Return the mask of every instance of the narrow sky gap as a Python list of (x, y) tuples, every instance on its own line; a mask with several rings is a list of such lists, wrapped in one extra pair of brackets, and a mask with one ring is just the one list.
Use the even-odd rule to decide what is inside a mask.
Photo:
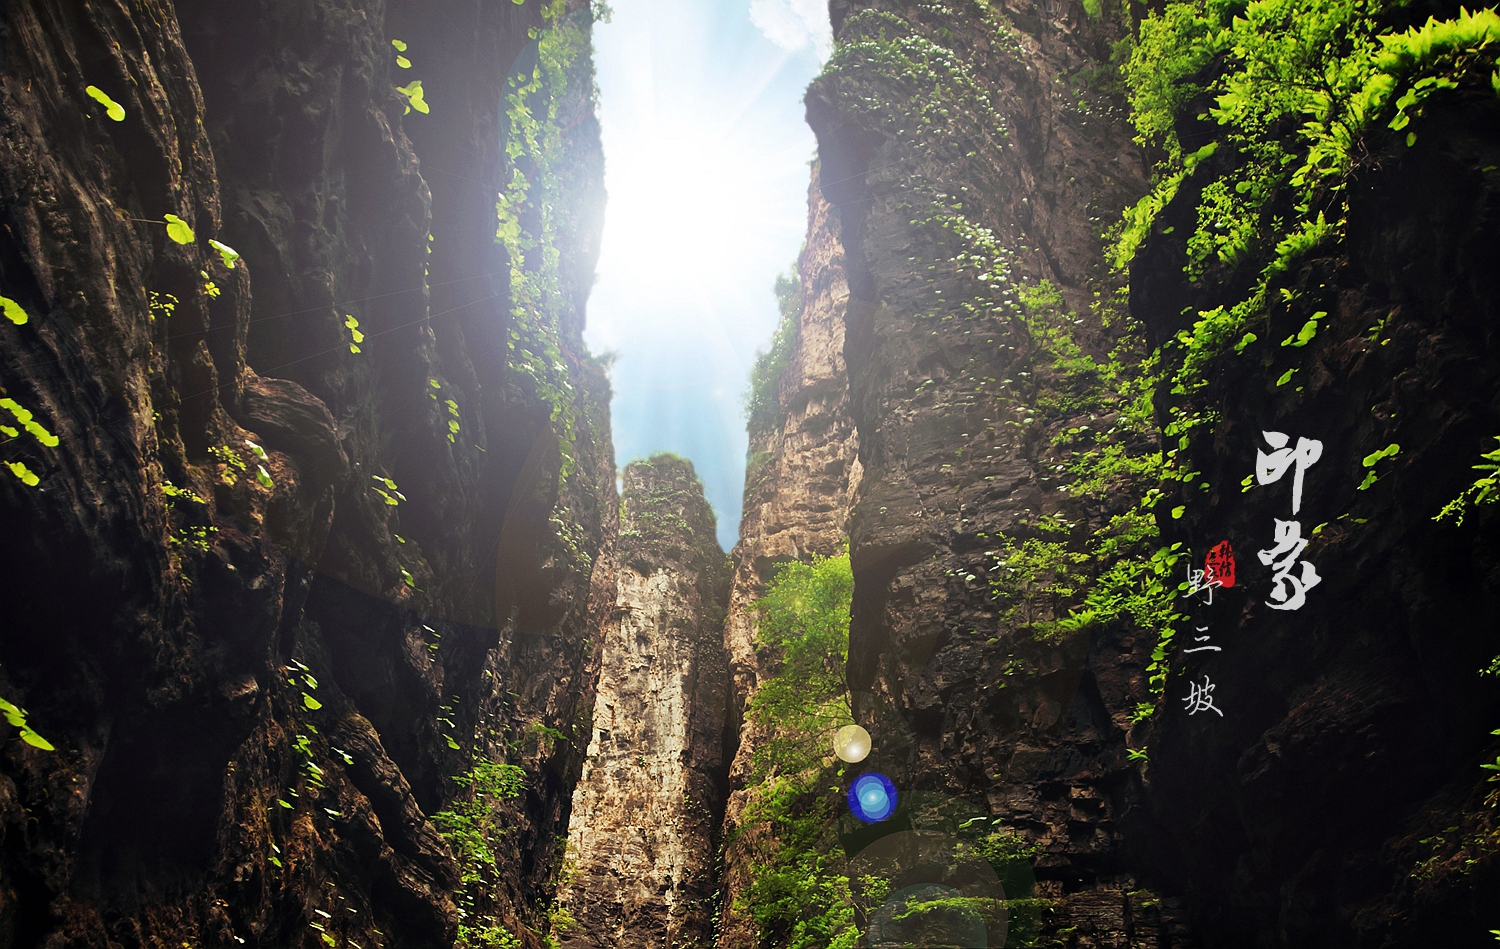
[(718, 540), (727, 550), (738, 537), (746, 444), (741, 400), (756, 350), (766, 345), (777, 321), (773, 279), (793, 263), (803, 238), (808, 167), (816, 143), (803, 120), (802, 94), (827, 53), (827, 27), (822, 0), (741, 0), (709, 4), (687, 0), (617, 0), (611, 21), (594, 28), (608, 199), (598, 280), (589, 304), (588, 342), (593, 352), (614, 351), (612, 424), (618, 464), (665, 450), (691, 458), (718, 518)]

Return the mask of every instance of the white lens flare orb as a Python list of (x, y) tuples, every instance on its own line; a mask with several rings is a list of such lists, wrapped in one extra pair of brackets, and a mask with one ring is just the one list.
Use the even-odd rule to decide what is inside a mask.
[(834, 749), (838, 758), (849, 763), (857, 763), (864, 760), (870, 754), (872, 743), (870, 734), (859, 725), (852, 724), (840, 728), (834, 737)]

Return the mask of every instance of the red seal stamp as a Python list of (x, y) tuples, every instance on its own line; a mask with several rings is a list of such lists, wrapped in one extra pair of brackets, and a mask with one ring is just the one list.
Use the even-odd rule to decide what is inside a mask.
[(1212, 548), (1206, 555), (1204, 569), (1204, 584), (1216, 584), (1222, 588), (1232, 588), (1236, 581), (1236, 570), (1232, 547), (1228, 541), (1224, 540)]

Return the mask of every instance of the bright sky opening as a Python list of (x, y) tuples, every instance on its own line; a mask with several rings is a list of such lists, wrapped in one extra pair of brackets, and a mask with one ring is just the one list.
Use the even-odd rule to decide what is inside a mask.
[(665, 450), (691, 459), (718, 518), (718, 538), (726, 550), (737, 540), (746, 447), (742, 399), (756, 351), (767, 345), (778, 315), (771, 284), (794, 263), (805, 231), (808, 167), (816, 145), (803, 119), (802, 94), (829, 51), (827, 16), (823, 0), (616, 0), (611, 21), (594, 27), (608, 198), (598, 279), (589, 306), (588, 344), (593, 352), (615, 351), (613, 433), (619, 465)]

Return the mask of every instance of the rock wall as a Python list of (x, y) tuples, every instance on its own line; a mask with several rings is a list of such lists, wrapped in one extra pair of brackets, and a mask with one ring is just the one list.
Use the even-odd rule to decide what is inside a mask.
[[(1168, 373), (1143, 403), (1126, 368), (1163, 343), (1213, 331), (1194, 323), (1247, 294), (1254, 267), (1187, 267), (1205, 176), (1191, 179), (1155, 219), (1130, 271), (1128, 304), (1106, 261), (1105, 229), (1147, 188), (1147, 168), (1101, 66), (1132, 21), (1069, 4), (835, 2), (833, 59), (807, 95), (825, 195), (836, 208), (849, 290), (844, 350), (862, 468), (849, 525), (855, 584), (848, 677), (859, 719), (876, 737), (868, 767), (889, 773), (909, 800), (965, 799), (1035, 844), (1036, 895), (1048, 903), (1042, 935), (1070, 946), (1483, 946), (1495, 922), (1495, 795), (1479, 766), (1494, 759), (1495, 688), (1477, 673), (1494, 657), (1493, 509), (1474, 510), (1463, 528), (1433, 517), (1474, 480), (1473, 466), (1497, 433), (1492, 268), (1478, 264), (1496, 250), (1494, 96), (1481, 77), (1425, 112), (1421, 133), (1371, 132), (1355, 160), (1337, 240), (1288, 269), (1254, 334), (1200, 368), (1201, 386)], [(1256, 452), (1278, 448), (1262, 431), (1321, 440), (1324, 452), (1306, 478), (1301, 525), (1322, 582), (1297, 614), (1277, 610), (1267, 555), (1291, 486), (1255, 486)], [(1187, 604), (1210, 550), (1227, 538), (1236, 553), (1239, 581), (1202, 606)], [(1215, 136), (1183, 119), (1178, 130), (1191, 151)], [(1204, 169), (1217, 176), (1243, 159), (1226, 146)], [(880, 831), (845, 834), (850, 854)], [(1127, 471), (1165, 465), (1147, 484)], [(1089, 470), (1084, 456), (1115, 459)]]
[(1094, 305), (1118, 292), (1104, 264), (1101, 228), (1144, 189), (1146, 168), (1133, 145), (1122, 102), (1096, 79), (1123, 27), (1073, 4), (833, 3), (836, 53), (807, 96), (808, 118), (818, 137), (824, 193), (838, 210), (849, 290), (844, 348), (862, 472), (849, 525), (855, 586), (848, 677), (859, 719), (874, 734), (875, 750), (863, 767), (890, 773), (902, 793), (971, 801), (1039, 847), (1036, 896), (1052, 902), (1050, 927), (1075, 934), (1074, 946), (1189, 945), (1171, 901), (1147, 889), (1125, 854), (1118, 821), (1137, 787), (1126, 744), (1133, 707), (1145, 698), (1152, 637), (1124, 623), (1085, 633), (1038, 632), (1066, 615), (1041, 575), (1018, 585), (1009, 566), (1016, 550), (1079, 535), (1131, 510), (1137, 498), (1127, 486), (1094, 503), (1075, 500), (1061, 489), (1069, 430), (1112, 428), (1119, 410), (1104, 403), (1058, 399), (1036, 322), (1041, 282), (1087, 352), (1108, 352), (1118, 341)]
[[(53, 751), (19, 741), (8, 725), (0, 764), (0, 945), (283, 945), (440, 946), (506, 930), (537, 946), (538, 906), (550, 894), (583, 742), (569, 740), (592, 706), (591, 613), (613, 601), (614, 476), (604, 378), (579, 338), (600, 223), (601, 170), (585, 7), (474, 3), (284, 2), (174, 5), (149, 3), (9, 3), (0, 108), (0, 292), (26, 313), (0, 330), (0, 386), (43, 432), (4, 445), (2, 563), (11, 592), (0, 650), (0, 692)], [(495, 854), (475, 881), (429, 817), (472, 793), (458, 776), (496, 759), (525, 770), (520, 796), (491, 801)], [(515, 141), (505, 97), (529, 78), (548, 153)], [(497, 241), (497, 192), (523, 235), (545, 238), (561, 263), (521, 259), (513, 242)], [(539, 42), (551, 45), (561, 71), (534, 70)], [(518, 169), (532, 176), (531, 196), (507, 192)]]
[(712, 933), (719, 824), (724, 809), (724, 734), (728, 679), (722, 639), (729, 566), (715, 538), (715, 519), (689, 462), (668, 454), (630, 463), (624, 471), (620, 523), (618, 593), (600, 633), (603, 652), (588, 760), (575, 793), (569, 831), (567, 880), (558, 898), (575, 921), (558, 933), (564, 947), (680, 947), (705, 945)]
[[(1182, 711), (1194, 685), (1209, 681), (1220, 716), (1169, 714), (1152, 721), (1149, 807), (1168, 833), (1154, 839), (1153, 863), (1189, 901), (1201, 929), (1217, 943), (1238, 944), (1246, 931), (1287, 946), (1484, 946), (1500, 923), (1500, 813), (1481, 764), (1494, 761), (1500, 694), (1484, 675), (1497, 651), (1494, 619), (1500, 599), (1494, 555), (1500, 522), (1493, 507), (1472, 508), (1460, 523), (1436, 516), (1483, 472), (1473, 470), (1500, 432), (1500, 350), (1495, 333), (1500, 277), (1488, 263), (1500, 249), (1500, 102), (1481, 81), (1427, 107), (1413, 140), (1381, 128), (1369, 133), (1348, 196), (1346, 239), (1326, 242), (1277, 281), (1278, 302), (1255, 327), (1265, 342), (1221, 355), (1204, 370), (1206, 384), (1183, 396), (1164, 383), (1155, 396), (1163, 419), (1213, 418), (1212, 431), (1183, 440), (1178, 465), (1202, 473), (1163, 503), (1182, 506), (1181, 519), (1164, 518), (1165, 535), (1192, 551), (1197, 569), (1212, 546), (1227, 540), (1238, 553), (1237, 581), (1192, 615), (1223, 651), (1180, 659), (1167, 680), (1166, 695)], [(1168, 299), (1208, 311), (1246, 285), (1243, 269), (1224, 268), (1194, 282), (1183, 273), (1184, 244), (1170, 224), (1190, 216), (1197, 195), (1187, 191), (1161, 215), (1132, 272), (1132, 305), (1158, 340), (1178, 331)], [(1266, 431), (1320, 442), (1322, 451), (1303, 469), (1299, 510), (1293, 511), (1295, 472), (1269, 483), (1248, 481), (1260, 453), (1275, 453)], [(1320, 577), (1293, 610), (1294, 595), (1275, 597), (1277, 532), (1294, 523), (1308, 544), (1297, 553)], [(1318, 323), (1316, 337), (1291, 346), (1308, 322)]]
[(777, 410), (772, 426), (751, 430), (740, 540), (734, 551), (724, 642), (732, 674), (729, 725), (734, 749), (728, 775), (730, 793), (725, 812), (720, 947), (754, 946), (756, 929), (748, 914), (736, 911), (735, 904), (749, 882), (753, 828), (742, 831), (740, 817), (756, 790), (751, 783), (751, 758), (764, 735), (745, 717), (749, 702), (764, 671), (756, 641), (756, 615), (752, 607), (779, 564), (838, 554), (847, 535), (849, 499), (860, 478), (855, 430), (848, 414), (848, 389), (843, 357), (845, 309), (849, 300), (836, 212), (824, 197), (816, 164), (810, 189), (807, 239), (798, 262), (800, 293), (794, 348), (776, 391)]

